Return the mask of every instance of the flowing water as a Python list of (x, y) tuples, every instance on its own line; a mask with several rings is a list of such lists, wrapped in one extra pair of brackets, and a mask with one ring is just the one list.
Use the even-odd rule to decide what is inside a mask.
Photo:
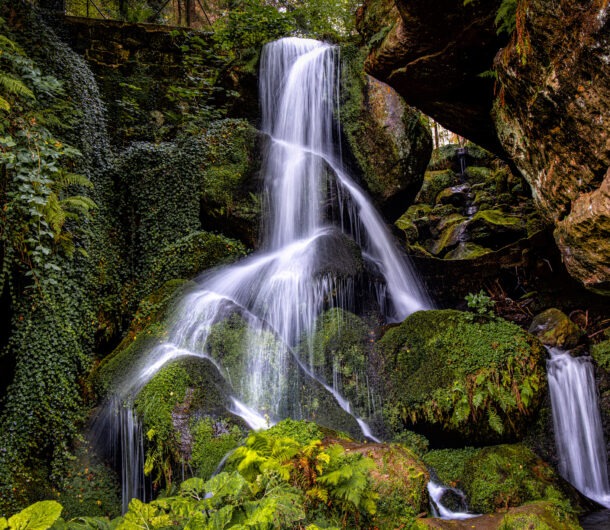
[(610, 488), (608, 476), (608, 465), (592, 362), (589, 356), (573, 357), (567, 352), (554, 348), (549, 348), (550, 358), (547, 362), (547, 368), (555, 435), (561, 474), (580, 491), (588, 497), (605, 506), (610, 508)]
[[(464, 493), (455, 488), (450, 488), (438, 483), (431, 479), (427, 485), (430, 498), (431, 511), (434, 517), (438, 517), (442, 519), (455, 520), (464, 520), (480, 516), (475, 514), (468, 513), (468, 507)], [(446, 506), (449, 500), (457, 510), (453, 510)]]
[[(311, 351), (303, 352), (304, 337), (312, 337), (319, 314), (330, 306), (354, 310), (354, 278), (336, 274), (328, 264), (337, 260), (326, 251), (346, 256), (345, 246), (357, 244), (368, 270), (374, 271), (376, 280), (370, 290), (387, 322), (401, 321), (410, 313), (431, 306), (406, 258), (396, 247), (383, 221), (364, 193), (343, 168), (338, 146), (340, 134), (336, 122), (339, 61), (337, 48), (314, 40), (288, 38), (266, 45), (262, 56), (260, 80), (263, 131), (269, 138), (269, 147), (263, 166), (266, 203), (261, 250), (238, 263), (207, 274), (199, 280), (199, 286), (183, 299), (174, 317), (167, 341), (150, 352), (142, 368), (126, 377), (119, 390), (124, 401), (135, 395), (163, 365), (181, 357), (194, 356), (210, 361), (233, 387), (230, 411), (240, 416), (253, 428), (264, 428), (285, 416), (285, 403), (296, 399), (289, 394), (290, 367), (296, 367), (308, 377), (318, 380), (344, 410), (353, 415), (349, 402), (340, 395), (336, 381), (321, 381), (314, 372)], [(243, 346), (243, 376), (237, 377), (211, 354), (208, 339), (215, 325), (236, 313), (247, 323), (248, 331)], [(365, 437), (376, 440), (368, 425), (355, 415)]]

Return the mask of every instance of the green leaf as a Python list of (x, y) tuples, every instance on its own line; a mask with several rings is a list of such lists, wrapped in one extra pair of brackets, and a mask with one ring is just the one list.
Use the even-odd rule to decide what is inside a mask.
[(63, 508), (57, 501), (40, 501), (26, 508), (13, 516), (8, 520), (8, 524), (11, 530), (48, 530), (59, 517)]

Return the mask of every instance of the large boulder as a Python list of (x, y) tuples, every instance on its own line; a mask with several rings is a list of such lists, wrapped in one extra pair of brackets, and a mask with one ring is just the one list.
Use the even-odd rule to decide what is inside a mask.
[(539, 341), (513, 324), (496, 318), (449, 310), (416, 311), (401, 324), (387, 331), (375, 346), (375, 359), (380, 364), (381, 380), (385, 386), (381, 393), (385, 398), (384, 415), (391, 429), (397, 431), (406, 428), (421, 432), (437, 445), (456, 446), (464, 443), (479, 444), (518, 439), (522, 436), (545, 395), (546, 382), (545, 369), (545, 351)]
[(510, 45), (497, 56), (494, 67), (498, 73), (499, 96), (493, 108), (499, 139), (532, 188), (541, 211), (556, 225), (555, 237), (569, 272), (587, 287), (601, 293), (610, 294), (610, 172), (610, 134), (607, 124), (610, 119), (610, 102), (608, 56), (610, 45), (610, 12), (607, 4), (589, 0), (578, 4), (568, 1), (533, 0), (518, 8), (518, 30)]
[(368, 0), (359, 13), (359, 29), (371, 49), (365, 65), (368, 73), (392, 86), (409, 104), (421, 110), (449, 129), (497, 153), (504, 153), (496, 137), (490, 114), (493, 98), (493, 78), (480, 75), (490, 70), (497, 50), (506, 43), (507, 37), (497, 35), (494, 19), (501, 0), (489, 2), (464, 2), (460, 0), (441, 0), (432, 4), (423, 0), (409, 1)]
[(574, 348), (578, 345), (585, 334), (583, 330), (564, 313), (556, 308), (550, 308), (535, 316), (529, 328), (529, 332), (537, 336), (545, 346), (556, 347), (563, 349), (570, 349)]
[(344, 54), (344, 74), (342, 79), (340, 121), (352, 156), (356, 164), (364, 185), (386, 217), (392, 220), (396, 219), (418, 191), (432, 150), (432, 141), (429, 128), (422, 123), (420, 112), (406, 105), (402, 98), (389, 86), (368, 75), (363, 73), (362, 53), (348, 47)]

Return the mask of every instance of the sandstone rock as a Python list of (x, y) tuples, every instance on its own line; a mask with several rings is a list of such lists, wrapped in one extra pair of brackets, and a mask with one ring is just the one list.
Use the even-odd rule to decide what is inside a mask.
[(496, 52), (506, 41), (506, 37), (497, 36), (494, 20), (500, 1), (484, 2), (470, 2), (465, 6), (463, 0), (442, 0), (435, 2), (398, 0), (393, 10), (387, 0), (368, 0), (360, 12), (359, 27), (365, 38), (371, 42), (372, 49), (365, 64), (367, 72), (394, 87), (407, 103), (420, 109), (449, 129), (497, 153), (504, 153), (495, 135), (490, 113), (493, 96), (493, 80), (478, 75), (490, 69)]
[(494, 109), (497, 131), (503, 145), (531, 186), (539, 207), (556, 226), (555, 237), (569, 272), (587, 287), (601, 293), (610, 294), (610, 247), (608, 240), (610, 229), (610, 176), (607, 172), (610, 165), (610, 92), (608, 88), (610, 81), (610, 11), (606, 3), (591, 0), (575, 4), (569, 1), (532, 0), (519, 13), (519, 31), (509, 46), (497, 56), (495, 63), (500, 91)]

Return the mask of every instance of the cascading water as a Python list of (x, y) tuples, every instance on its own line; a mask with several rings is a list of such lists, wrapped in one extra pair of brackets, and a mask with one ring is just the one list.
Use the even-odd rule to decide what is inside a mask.
[[(374, 291), (386, 321), (400, 321), (412, 312), (428, 307), (429, 303), (406, 259), (397, 249), (381, 218), (362, 191), (342, 168), (338, 146), (339, 132), (333, 118), (337, 101), (338, 54), (335, 47), (313, 40), (288, 38), (266, 45), (262, 56), (260, 89), (264, 132), (269, 136), (269, 148), (264, 166), (266, 206), (265, 226), (261, 250), (238, 263), (210, 273), (200, 279), (198, 288), (185, 297), (177, 311), (166, 342), (151, 351), (141, 369), (125, 378), (119, 390), (123, 400), (133, 396), (165, 364), (183, 356), (196, 356), (210, 361), (231, 384), (235, 395), (231, 397), (231, 412), (240, 416), (253, 428), (262, 428), (286, 415), (286, 403), (296, 401), (288, 393), (291, 366), (321, 383), (345, 411), (352, 413), (350, 404), (339, 394), (336, 383), (332, 386), (316, 377), (311, 362), (312, 352), (303, 352), (303, 339), (315, 331), (316, 319), (326, 307), (353, 309), (353, 280), (339, 278), (327, 269), (329, 258), (322, 249), (335, 249), (350, 240), (359, 246), (364, 260), (380, 279)], [(247, 323), (249, 331), (243, 345), (245, 377), (231, 377), (230, 370), (212, 357), (207, 341), (215, 325), (233, 315), (237, 314)], [(356, 417), (365, 436), (375, 440), (367, 425)], [(329, 203), (334, 202), (335, 217), (329, 213)]]
[(608, 476), (608, 465), (592, 362), (589, 356), (573, 357), (568, 352), (553, 348), (549, 348), (550, 358), (547, 362), (547, 368), (555, 435), (561, 474), (580, 491), (588, 497), (605, 506), (610, 508), (610, 488)]

